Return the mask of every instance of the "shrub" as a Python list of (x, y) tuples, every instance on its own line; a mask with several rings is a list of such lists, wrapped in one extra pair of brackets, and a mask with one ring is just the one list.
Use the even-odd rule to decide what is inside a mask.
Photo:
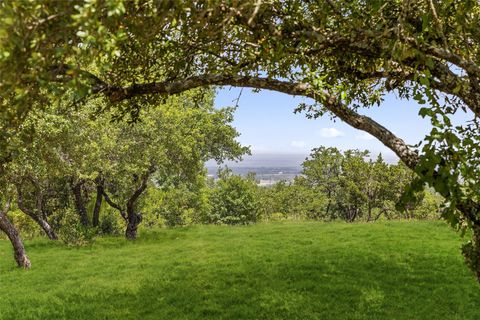
[(32, 218), (28, 216), (20, 210), (12, 210), (9, 215), (13, 223), (17, 228), (23, 238), (30, 239), (44, 234), (43, 230), (39, 226)]
[(107, 211), (103, 216), (100, 222), (99, 226), (99, 230), (101, 234), (106, 235), (117, 235), (121, 234), (122, 230), (121, 226), (120, 226), (118, 221), (118, 217), (116, 213), (111, 211)]
[[(181, 183), (160, 189), (161, 188), (151, 188), (148, 192), (142, 204), (142, 210), (144, 213), (144, 220), (143, 225), (147, 227), (160, 226), (164, 225), (168, 227), (184, 226), (193, 223), (202, 221), (202, 217), (204, 217), (209, 210), (208, 195), (208, 190), (205, 186), (205, 180), (200, 183)], [(201, 179), (205, 179), (202, 175)]]
[(226, 224), (232, 225), (253, 223), (258, 220), (259, 206), (257, 198), (257, 186), (253, 177), (243, 178), (237, 175), (233, 175), (230, 170), (221, 170), (219, 173), (219, 179), (215, 183), (210, 196), (211, 211), (205, 222), (209, 223)]
[(66, 209), (62, 215), (61, 224), (59, 231), (59, 237), (66, 245), (71, 246), (84, 246), (92, 243), (97, 232), (97, 228), (88, 228), (82, 225), (79, 218), (78, 214), (74, 210), (70, 209)]
[(326, 198), (323, 192), (315, 187), (304, 185), (302, 179), (298, 178), (292, 183), (281, 181), (272, 186), (259, 188), (259, 197), (261, 209), (261, 218), (265, 220), (298, 219), (328, 219), (325, 214), (325, 209), (327, 202)]
[(168, 189), (170, 190), (164, 192), (163, 200), (159, 208), (156, 209), (157, 213), (163, 220), (164, 224), (168, 227), (183, 226), (189, 224), (192, 220), (192, 216), (194, 210), (191, 203), (192, 199), (195, 195), (190, 192), (187, 188), (183, 187)]

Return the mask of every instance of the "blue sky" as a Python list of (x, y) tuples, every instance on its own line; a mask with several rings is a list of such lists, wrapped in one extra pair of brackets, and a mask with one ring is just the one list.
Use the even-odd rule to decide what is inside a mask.
[[(263, 91), (256, 93), (249, 89), (243, 89), (235, 116), (234, 125), (241, 134), (239, 141), (244, 145), (251, 146), (253, 158), (264, 158), (271, 155), (294, 158), (301, 162), (311, 149), (322, 145), (336, 147), (342, 150), (356, 148), (369, 150), (374, 154), (382, 153), (388, 161), (392, 162), (397, 160), (395, 155), (374, 138), (363, 132), (352, 128), (338, 119), (334, 121), (327, 115), (318, 119), (307, 119), (304, 114), (293, 114), (293, 110), (301, 102), (306, 102), (306, 98), (296, 97), (270, 91)], [(395, 133), (409, 144), (416, 144), (429, 132), (431, 127), (428, 119), (422, 119), (418, 114), (420, 106), (412, 101), (401, 100), (392, 95), (388, 95), (381, 107), (361, 110), (361, 113), (369, 116)], [(226, 87), (218, 90), (215, 102), (216, 107), (230, 106), (235, 105), (241, 89)], [(458, 122), (464, 122), (470, 117), (465, 114), (456, 116)]]

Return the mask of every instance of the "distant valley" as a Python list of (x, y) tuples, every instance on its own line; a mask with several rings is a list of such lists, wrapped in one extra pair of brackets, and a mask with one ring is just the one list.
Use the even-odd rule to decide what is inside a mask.
[(229, 161), (223, 164), (219, 165), (214, 162), (207, 162), (206, 166), (208, 170), (208, 174), (216, 178), (218, 169), (226, 166), (232, 170), (235, 174), (245, 176), (249, 173), (255, 173), (257, 179), (260, 185), (268, 186), (282, 180), (291, 181), (297, 176), (301, 174), (301, 164), (307, 156), (306, 154), (255, 154), (250, 156), (246, 156), (241, 162), (237, 162)]

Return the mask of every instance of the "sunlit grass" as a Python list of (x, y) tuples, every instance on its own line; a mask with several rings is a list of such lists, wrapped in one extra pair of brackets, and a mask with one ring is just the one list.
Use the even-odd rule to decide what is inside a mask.
[(168, 230), (164, 229), (140, 233), (139, 241), (128, 242), (120, 237), (98, 239), (92, 247), (69, 248), (40, 239), (26, 242), (33, 266), (30, 271), (17, 270), (13, 265), (9, 243), (0, 240), (0, 319), (480, 319), (480, 287), (464, 265), (460, 252), (461, 238), (441, 222), (383, 222), (372, 224), (358, 224), (299, 222), (286, 222), (242, 227), (204, 226)]

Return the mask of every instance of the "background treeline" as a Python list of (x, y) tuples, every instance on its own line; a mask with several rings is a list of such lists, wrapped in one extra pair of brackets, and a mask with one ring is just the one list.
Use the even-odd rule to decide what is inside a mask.
[[(136, 204), (136, 211), (141, 217), (140, 228), (183, 226), (193, 224), (227, 224), (234, 225), (285, 219), (330, 221), (334, 220), (371, 222), (381, 219), (435, 219), (440, 217), (439, 210), (443, 199), (428, 188), (416, 194), (413, 201), (406, 202), (402, 200), (402, 195), (414, 176), (413, 172), (401, 163), (388, 165), (380, 155), (373, 160), (368, 151), (350, 150), (342, 152), (335, 148), (320, 147), (314, 150), (302, 165), (304, 171), (292, 183), (282, 181), (267, 187), (260, 187), (253, 173), (245, 177), (235, 174), (227, 168), (220, 169), (217, 180), (206, 176), (206, 171), (200, 166), (192, 179), (174, 179), (166, 184), (166, 177), (155, 171), (146, 182), (145, 192)], [(79, 244), (88, 241), (96, 234), (121, 234), (125, 223), (115, 206), (102, 205), (97, 211), (98, 201), (96, 188), (86, 182), (81, 191), (85, 198), (86, 221), (98, 221), (84, 225), (75, 202), (75, 193), (68, 188), (69, 180), (52, 180), (47, 192), (55, 200), (45, 204), (51, 207), (46, 215), (50, 221), (52, 229), (59, 231), (63, 240), (68, 243)], [(28, 218), (21, 209), (11, 211), (13, 218), (23, 234), (33, 236), (45, 233), (34, 220)]]
[(380, 155), (375, 159), (371, 159), (368, 151), (348, 150), (342, 153), (338, 149), (321, 147), (313, 151), (303, 164), (303, 173), (290, 183), (283, 181), (267, 187), (260, 187), (253, 174), (243, 177), (227, 169), (220, 169), (217, 180), (209, 179), (205, 185), (193, 192), (186, 187), (162, 191), (153, 187), (144, 201), (145, 211), (155, 222), (151, 221), (151, 225), (179, 226), (194, 223), (245, 224), (265, 220), (298, 219), (310, 219), (327, 221), (342, 220), (349, 222), (360, 221), (375, 221), (379, 219), (435, 219), (440, 217), (439, 211), (442, 201), (441, 197), (429, 189), (418, 193), (409, 201), (404, 201), (402, 196), (414, 177), (414, 173), (401, 163), (395, 164), (387, 164)]
[(403, 196), (405, 191), (414, 178), (414, 173), (402, 163), (392, 164), (386, 163), (380, 153), (376, 159), (372, 159), (369, 151), (349, 150), (342, 152), (335, 148), (329, 148), (321, 147), (314, 150), (302, 165), (303, 169), (302, 174), (289, 184), (284, 182), (278, 183), (269, 188), (260, 188), (261, 204), (261, 214), (264, 219), (277, 218), (308, 219), (356, 221), (375, 221), (379, 219), (428, 219), (440, 217), (439, 211), (442, 199), (439, 195), (428, 189), (418, 192), (406, 202)]

